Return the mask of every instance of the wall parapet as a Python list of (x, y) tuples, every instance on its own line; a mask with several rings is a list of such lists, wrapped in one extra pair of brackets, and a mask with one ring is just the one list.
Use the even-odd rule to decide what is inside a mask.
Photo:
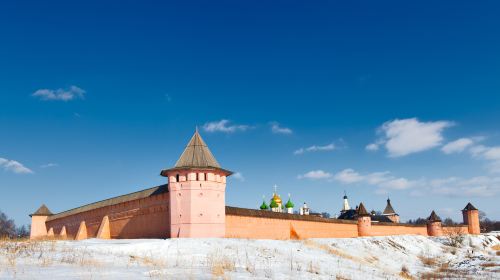
[(329, 223), (346, 224), (357, 224), (357, 221), (349, 220), (345, 220), (326, 218), (310, 215), (303, 215), (282, 213), (244, 208), (240, 208), (236, 207), (226, 206), (226, 216), (241, 216), (254, 217), (275, 219), (288, 220), (295, 220), (317, 222)]
[(52, 215), (46, 221), (52, 221), (74, 215), (94, 210), (105, 207), (110, 206), (116, 205), (122, 203), (140, 199), (168, 192), (168, 184), (162, 185), (147, 189), (127, 194), (111, 198), (88, 204), (75, 208)]
[(373, 222), (372, 220), (372, 226), (378, 226), (376, 225), (385, 226), (395, 226), (416, 227), (427, 227), (427, 225), (425, 224), (414, 224), (402, 223), (398, 223), (380, 222)]

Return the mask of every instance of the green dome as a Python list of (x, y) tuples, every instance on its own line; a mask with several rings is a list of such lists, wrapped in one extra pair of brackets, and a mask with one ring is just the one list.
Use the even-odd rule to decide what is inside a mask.
[(270, 206), (272, 208), (278, 208), (279, 206), (277, 202), (273, 199), (271, 199)]
[(293, 208), (294, 206), (295, 205), (291, 202), (290, 197), (285, 206), (287, 208)]
[(265, 210), (269, 209), (269, 208), (265, 201), (263, 201), (260, 207), (261, 210)]

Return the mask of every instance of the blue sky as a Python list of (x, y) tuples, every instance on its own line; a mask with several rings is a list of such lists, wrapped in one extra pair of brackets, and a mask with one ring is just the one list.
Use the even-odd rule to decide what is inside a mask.
[(500, 38), (500, 7), (497, 1), (417, 1), (317, 1), (311, 2), (277, 1), (181, 1), (165, 3), (158, 1), (12, 1), (0, 3), (0, 172), (0, 208), (20, 224), (29, 223), (28, 214), (44, 202), (55, 212), (164, 183), (159, 170), (173, 166), (197, 126), (221, 165), (240, 174), (227, 183), (227, 205), (257, 208), (265, 194), (269, 199), (274, 183), (283, 197), (291, 193), (296, 206), (305, 201), (315, 210), (338, 213), (344, 189), (354, 205), (362, 201), (370, 209), (383, 210), (388, 195), (403, 219), (427, 216), (434, 208), (440, 216), (460, 219), (459, 211), (469, 200), (493, 219), (500, 219), (497, 203), (500, 192)]

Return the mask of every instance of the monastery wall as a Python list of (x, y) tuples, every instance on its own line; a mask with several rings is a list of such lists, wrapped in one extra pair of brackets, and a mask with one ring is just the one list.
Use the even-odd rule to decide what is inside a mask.
[(52, 230), (58, 236), (65, 225), (67, 238), (75, 238), (82, 222), (85, 221), (86, 231), (86, 238), (92, 238), (96, 237), (100, 226), (105, 216), (109, 217), (109, 229), (111, 238), (125, 239), (128, 238), (168, 238), (170, 234), (169, 192), (163, 192), (158, 194), (153, 194), (143, 197), (145, 194), (135, 193), (136, 199), (129, 200), (131, 197), (120, 199), (120, 197), (88, 205), (54, 215), (49, 217), (46, 223), (46, 227), (48, 231)]
[[(314, 216), (295, 215), (265, 211), (232, 207), (226, 207), (226, 238), (233, 238), (264, 239), (278, 239), (282, 240), (291, 239), (324, 238), (343, 238), (358, 237), (357, 221), (347, 220), (328, 219)], [(372, 222), (370, 230), (370, 236), (406, 235), (407, 234), (428, 236), (427, 225), (421, 225), (399, 224)], [(453, 233), (468, 234), (468, 225), (460, 225), (452, 227), (443, 227), (443, 233), (448, 234)]]
[(402, 224), (380, 223), (372, 223), (371, 230), (371, 236), (376, 236), (399, 235), (403, 235), (407, 234), (418, 235), (422, 235), (427, 236), (428, 234), (427, 229), (427, 225), (418, 225)]
[(345, 238), (358, 236), (356, 221), (328, 219), (314, 216), (300, 215), (273, 212), (232, 207), (226, 207), (226, 238), (233, 238), (266, 239), (295, 239), (318, 238)]

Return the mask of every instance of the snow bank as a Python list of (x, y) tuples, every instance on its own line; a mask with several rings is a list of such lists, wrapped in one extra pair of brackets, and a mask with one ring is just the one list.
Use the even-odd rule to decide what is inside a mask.
[(102, 240), (92, 239), (80, 241), (10, 242), (0, 242), (0, 279), (10, 279), (14, 277), (21, 279), (143, 279), (211, 279), (215, 278), (232, 279), (398, 279), (404, 277), (422, 278), (433, 277), (500, 279), (500, 258), (492, 247), (496, 248), (500, 247), (499, 238), (493, 235), (465, 236), (458, 247), (449, 246), (450, 240), (446, 237), (434, 238), (408, 235), (399, 236), (334, 239), (315, 239), (296, 241), (227, 239), (181, 239), (159, 240)]

